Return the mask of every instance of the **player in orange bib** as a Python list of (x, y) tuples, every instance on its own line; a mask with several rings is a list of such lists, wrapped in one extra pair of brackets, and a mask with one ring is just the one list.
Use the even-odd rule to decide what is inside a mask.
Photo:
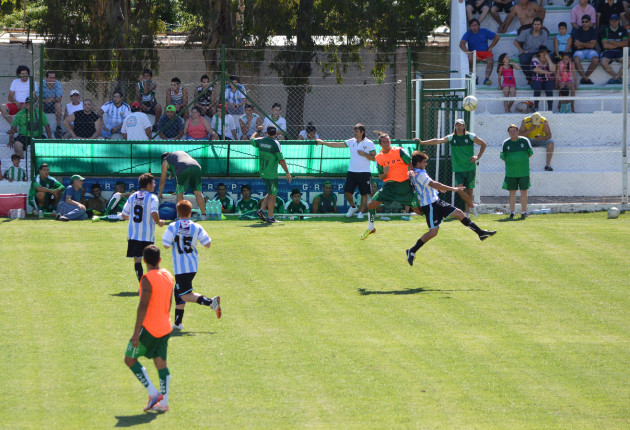
[(379, 132), (379, 143), (383, 149), (376, 155), (377, 170), (379, 174), (379, 178), (385, 182), (382, 188), (375, 193), (368, 204), (368, 228), (361, 237), (361, 241), (365, 239), (371, 234), (375, 233), (375, 228), (374, 224), (376, 208), (385, 202), (397, 202), (410, 207), (418, 214), (422, 214), (419, 205), (409, 178), (409, 166), (411, 162), (411, 158), (404, 148), (400, 147), (392, 147), (389, 135)]
[[(140, 302), (138, 306), (135, 328), (126, 350), (124, 361), (147, 390), (149, 395), (149, 401), (144, 411), (152, 410), (168, 411), (168, 396), (170, 381), (170, 374), (166, 361), (167, 357), (168, 341), (171, 331), (170, 309), (172, 301), (174, 278), (167, 270), (159, 267), (160, 257), (160, 249), (153, 245), (144, 248), (143, 256), (148, 272), (140, 279)], [(151, 381), (145, 369), (138, 361), (139, 356), (145, 356), (153, 359), (159, 376), (160, 390), (158, 391)]]

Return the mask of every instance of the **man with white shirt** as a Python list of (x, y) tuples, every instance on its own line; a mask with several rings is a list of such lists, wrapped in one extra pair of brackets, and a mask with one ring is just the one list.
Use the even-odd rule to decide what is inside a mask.
[[(13, 120), (13, 116), (23, 109), (27, 98), (29, 98), (30, 88), (30, 82), (29, 78), (30, 74), (30, 70), (27, 66), (21, 65), (17, 67), (16, 73), (17, 78), (12, 81), (9, 91), (8, 98), (8, 103), (0, 105), (0, 113), (9, 124), (11, 124)], [(34, 83), (34, 94), (36, 94), (38, 89), (37, 83)]]
[(148, 117), (144, 112), (140, 112), (141, 106), (139, 102), (133, 102), (131, 105), (131, 111), (132, 113), (125, 117), (121, 130), (122, 135), (124, 140), (149, 140), (151, 137), (151, 131), (152, 125)]
[(280, 116), (281, 110), (281, 103), (274, 103), (272, 106), (272, 115), (273, 123), (269, 118), (265, 117), (263, 124), (263, 130), (265, 130), (270, 126), (276, 127), (277, 131), (275, 138), (277, 140), (282, 140), (286, 138), (284, 134), (287, 128), (286, 118)]

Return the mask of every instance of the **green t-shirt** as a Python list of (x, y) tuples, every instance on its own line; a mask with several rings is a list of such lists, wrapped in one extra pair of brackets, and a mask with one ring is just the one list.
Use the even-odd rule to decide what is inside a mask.
[(335, 193), (331, 193), (327, 198), (323, 193), (318, 195), (319, 200), (318, 213), (334, 213), (334, 209), (337, 203), (337, 196)]
[(244, 213), (252, 211), (258, 210), (258, 201), (255, 199), (251, 198), (247, 201), (241, 198), (241, 199), (237, 201), (236, 208), (238, 213)]
[(292, 200), (285, 204), (285, 213), (294, 214), (300, 214), (307, 213), (309, 212), (309, 208), (307, 203), (302, 200), (297, 204), (295, 204)]
[(58, 181), (54, 177), (49, 176), (44, 180), (41, 179), (39, 174), (33, 181), (30, 188), (29, 193), (29, 202), (33, 199), (37, 193), (37, 187), (41, 186), (48, 189), (53, 190), (64, 189), (65, 187)]
[(533, 155), (533, 150), (529, 139), (519, 136), (517, 140), (513, 141), (509, 138), (504, 141), (502, 151), (500, 154), (500, 158), (505, 161), (506, 173), (506, 177), (511, 177), (515, 178), (530, 176), (529, 156)]
[(127, 202), (128, 198), (124, 196), (119, 192), (115, 192), (110, 199), (107, 204), (105, 210), (104, 215), (116, 214), (122, 212), (125, 204)]
[(232, 198), (226, 195), (225, 197), (221, 199), (218, 194), (217, 194), (213, 200), (217, 200), (220, 201), (223, 209), (228, 211), (229, 213), (233, 213), (234, 211), (234, 202)]
[(470, 163), (470, 158), (475, 155), (474, 152), (474, 140), (477, 136), (475, 134), (468, 132), (461, 136), (454, 134), (448, 136), (448, 142), (451, 147), (452, 169), (455, 172), (467, 172), (476, 169), (475, 163)]
[(285, 212), (284, 209), (285, 202), (284, 201), (281, 197), (277, 196), (276, 197), (276, 202), (274, 206), (274, 212), (277, 213), (283, 213)]
[[(29, 115), (27, 110), (23, 109), (16, 114), (12, 123), (12, 127), (18, 128), (18, 134), (24, 136), (31, 136), (31, 129), (33, 129), (33, 137), (41, 137), (41, 134), (39, 133), (38, 114), (36, 110), (33, 115), (33, 119), (34, 123), (29, 127)], [(49, 125), (49, 122), (45, 113), (42, 117), (42, 125)]]
[(279, 161), (284, 159), (281, 151), (280, 144), (275, 140), (269, 137), (252, 139), (251, 142), (254, 147), (258, 148), (259, 152), (259, 170), (261, 178), (266, 179), (278, 179), (278, 167)]

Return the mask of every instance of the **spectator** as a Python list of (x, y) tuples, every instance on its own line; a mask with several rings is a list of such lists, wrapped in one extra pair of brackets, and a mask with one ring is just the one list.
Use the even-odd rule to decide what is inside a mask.
[(527, 0), (520, 0), (519, 4), (514, 6), (498, 30), (499, 33), (506, 33), (514, 17), (517, 16), (519, 20), (520, 25), (517, 32), (520, 35), (524, 30), (532, 29), (535, 18), (540, 18), (541, 26), (546, 14), (545, 9), (534, 1), (530, 2)]
[(337, 213), (337, 195), (332, 192), (333, 186), (331, 181), (325, 180), (322, 184), (323, 192), (315, 197), (313, 200), (313, 213)]
[(91, 186), (92, 199), (87, 200), (86, 205), (86, 209), (94, 212), (94, 213), (98, 212), (100, 214), (104, 213), (106, 208), (107, 201), (102, 197), (102, 189), (100, 184), (96, 183)]
[(613, 70), (610, 64), (614, 61), (621, 62), (623, 55), (623, 47), (628, 46), (628, 33), (626, 29), (620, 25), (620, 18), (618, 14), (612, 14), (610, 17), (610, 24), (602, 29), (600, 38), (603, 50), (600, 55), (602, 67), (611, 77), (607, 83), (610, 84), (622, 84), (623, 66), (620, 66), (617, 74)]
[(534, 56), (542, 46), (546, 46), (548, 41), (548, 31), (542, 28), (542, 19), (538, 17), (533, 19), (532, 28), (524, 31), (519, 34), (513, 43), (519, 51), (519, 61), (528, 83), (529, 84), (531, 80), (531, 61)]
[[(267, 129), (270, 125), (271, 126), (275, 127), (277, 131), (276, 136), (276, 140), (282, 140), (286, 138), (284, 134), (286, 130), (287, 126), (285, 118), (280, 116), (281, 110), (281, 103), (274, 103), (272, 106), (272, 114), (271, 119), (266, 116), (263, 122), (263, 129)], [(270, 120), (273, 119), (273, 122)]]
[(70, 95), (71, 102), (66, 104), (64, 115), (64, 122), (65, 124), (65, 119), (77, 111), (82, 110), (83, 108), (83, 102), (81, 101), (80, 94), (78, 90), (71, 90)]
[(62, 134), (61, 126), (62, 122), (62, 117), (61, 100), (63, 96), (63, 90), (60, 82), (56, 80), (56, 74), (53, 70), (46, 73), (46, 80), (45, 84), (42, 88), (42, 101), (43, 105), (42, 108), (44, 113), (49, 114), (55, 113), (56, 119), (56, 126), (55, 137), (61, 138)]
[[(558, 112), (561, 113), (574, 113), (573, 100), (559, 100), (558, 103)], [(570, 93), (569, 89), (565, 87), (559, 90), (559, 96), (562, 97), (568, 97)]]
[(554, 62), (558, 63), (561, 59), (563, 53), (571, 53), (573, 43), (571, 35), (567, 31), (567, 26), (566, 22), (560, 22), (558, 25), (558, 29), (559, 33), (554, 39)]
[[(117, 140), (123, 139), (120, 133), (125, 117), (131, 113), (130, 107), (127, 103), (123, 102), (123, 97), (121, 91), (115, 91), (112, 96), (112, 100), (104, 104), (99, 111), (99, 115), (102, 121), (101, 132), (101, 137), (108, 139)], [(106, 113), (108, 117), (104, 117)]]
[(589, 21), (596, 24), (596, 11), (594, 7), (588, 3), (588, 0), (578, 0), (578, 4), (573, 7), (571, 11), (570, 22), (573, 30), (577, 29), (581, 27), (580, 20), (583, 22), (584, 18), (584, 14), (589, 16)]
[(152, 135), (151, 127), (151, 123), (147, 115), (143, 112), (141, 112), (141, 105), (138, 101), (131, 104), (131, 112), (124, 120), (121, 132), (124, 140), (150, 140)]
[(232, 116), (227, 113), (228, 109), (226, 106), (224, 115), (225, 121), (225, 132), (223, 130), (223, 121), (221, 117), (222, 113), (221, 112), (223, 108), (220, 103), (217, 107), (217, 112), (212, 118), (210, 122), (211, 127), (220, 138), (223, 138), (223, 133), (225, 133), (224, 139), (227, 140), (237, 140), (236, 125)]
[[(201, 78), (201, 85), (197, 87), (197, 96), (199, 96), (195, 102), (195, 106), (199, 108), (202, 116), (206, 116), (211, 117), (215, 113), (216, 109), (215, 95), (213, 91), (213, 87), (210, 84), (210, 78), (204, 74)], [(203, 92), (203, 93), (200, 97), (199, 95)]]
[[(564, 89), (571, 92), (571, 96), (575, 96), (577, 85), (577, 76), (575, 70), (575, 66), (571, 59), (571, 56), (569, 52), (563, 52), (562, 55), (561, 60), (556, 67), (556, 86), (561, 91)], [(573, 99), (570, 102), (570, 112), (575, 112)]]
[(233, 75), (229, 77), (229, 81), (225, 88), (225, 96), (226, 112), (231, 115), (235, 115), (237, 120), (244, 112), (244, 108), (246, 101), (246, 91), (243, 85), (239, 83), (239, 78)]
[(34, 210), (32, 214), (36, 215), (45, 210), (48, 211), (54, 211), (64, 191), (64, 186), (49, 174), (49, 165), (43, 162), (38, 169), (39, 173), (33, 180), (29, 191), (28, 202)]
[[(30, 91), (30, 82), (29, 78), (30, 74), (30, 70), (27, 66), (21, 65), (17, 67), (16, 72), (17, 78), (12, 81), (9, 91), (8, 98), (8, 103), (0, 105), (0, 112), (6, 121), (11, 124), (13, 120), (13, 116), (25, 107), (26, 101), (29, 97)], [(34, 96), (36, 95), (38, 88), (37, 83), (34, 83)]]
[(292, 214), (302, 214), (309, 213), (309, 207), (308, 203), (301, 199), (302, 194), (298, 188), (294, 188), (291, 192), (291, 200), (284, 205), (285, 213)]
[(527, 218), (527, 196), (530, 185), (530, 172), (529, 159), (533, 154), (533, 150), (529, 139), (519, 135), (519, 130), (515, 124), (509, 124), (508, 131), (510, 137), (503, 142), (502, 151), (499, 156), (505, 163), (505, 178), (502, 188), (509, 191), (510, 220), (514, 218), (516, 201), (516, 191), (520, 188), (520, 199), (522, 211), (521, 219)]
[(618, 15), (621, 19), (622, 27), (626, 27), (628, 23), (624, 12), (625, 10), (623, 2), (620, 0), (601, 0), (596, 7), (596, 28), (600, 31), (605, 28), (610, 24), (610, 19), (612, 15)]
[(314, 125), (310, 122), (306, 125), (306, 126), (304, 130), (300, 131), (299, 135), (298, 136), (298, 140), (313, 140), (318, 139), (320, 138), (316, 131), (316, 129)]
[(206, 220), (206, 211), (205, 200), (202, 191), (202, 172), (201, 167), (197, 161), (192, 158), (189, 154), (183, 151), (177, 151), (173, 152), (166, 152), (161, 155), (162, 164), (161, 165), (161, 175), (160, 179), (158, 197), (161, 202), (162, 198), (162, 193), (166, 182), (168, 170), (175, 171), (177, 202), (184, 200), (184, 192), (191, 191), (194, 193), (197, 204), (202, 214), (202, 220)]
[(91, 100), (87, 99), (82, 102), (83, 109), (77, 111), (66, 117), (64, 121), (64, 126), (67, 131), (66, 138), (98, 139), (101, 135), (101, 120), (98, 114), (92, 110), (92, 104)]
[(251, 187), (246, 184), (241, 187), (242, 198), (237, 201), (236, 206), (236, 212), (242, 214), (249, 212), (256, 211), (258, 208), (258, 201), (251, 197)]
[[(188, 92), (186, 88), (181, 85), (181, 81), (178, 77), (171, 78), (171, 86), (170, 91), (167, 91), (166, 98), (166, 105), (173, 105), (176, 109), (177, 114), (179, 114), (183, 111), (183, 115), (179, 115), (186, 119), (188, 118), (188, 110), (184, 108), (188, 105)], [(156, 118), (156, 124), (160, 123)]]
[[(460, 49), (464, 51), (468, 55), (469, 65), (469, 69), (472, 73), (473, 67), (473, 51), (476, 51), (476, 59), (480, 62), (486, 62), (485, 78), (482, 85), (491, 85), (490, 76), (492, 72), (493, 62), (493, 56), (492, 49), (498, 42), (500, 38), (497, 34), (487, 29), (481, 28), (478, 20), (473, 18), (469, 22), (469, 30), (465, 32), (459, 44)], [(489, 47), (488, 40), (493, 40)]]
[[(9, 183), (14, 181), (19, 182), (24, 182), (28, 181), (26, 171), (20, 167), (20, 156), (17, 154), (12, 154), (11, 157), (12, 166), (7, 169), (4, 173), (4, 179), (8, 180)], [(3, 177), (0, 171), (0, 179)]]
[(251, 137), (256, 131), (259, 126), (262, 126), (263, 121), (261, 117), (253, 112), (254, 109), (252, 105), (246, 104), (244, 109), (246, 114), (241, 115), (239, 119), (239, 124), (242, 132), (241, 139), (246, 140), (250, 139)]
[(490, 14), (497, 23), (500, 29), (503, 23), (500, 17), (499, 12), (505, 12), (508, 16), (514, 6), (514, 2), (511, 0), (495, 0), (492, 2), (492, 6), (490, 10)]
[(58, 204), (57, 209), (56, 219), (60, 221), (83, 220), (87, 219), (86, 207), (81, 202), (83, 194), (83, 190), (82, 190), (84, 178), (79, 175), (73, 175), (70, 180), (70, 185), (66, 187)]
[[(589, 77), (597, 67), (599, 61), (599, 57), (596, 48), (597, 41), (598, 37), (597, 32), (592, 26), (592, 22), (590, 16), (586, 14), (582, 16), (582, 26), (573, 30), (572, 34), (573, 44), (575, 49), (573, 57), (577, 71), (581, 77), (580, 84), (593, 84)], [(590, 61), (589, 67), (585, 74), (581, 61)]]
[[(499, 84), (499, 89), (503, 91), (504, 97), (515, 97), (516, 93), (516, 83), (514, 73), (514, 69), (520, 70), (522, 67), (510, 59), (508, 53), (502, 53), (499, 58), (497, 71)], [(504, 100), (504, 108), (506, 113), (510, 113), (514, 102), (513, 100)]]
[(466, 8), (467, 22), (473, 19), (475, 14), (478, 14), (478, 18), (480, 22), (484, 21), (490, 11), (491, 2), (488, 0), (465, 0)]
[(161, 140), (180, 140), (184, 134), (184, 122), (180, 116), (176, 116), (176, 107), (172, 105), (168, 105), (165, 109), (165, 115), (161, 116), (158, 126), (158, 130), (160, 131), (159, 136)]
[(553, 155), (554, 147), (554, 142), (552, 139), (552, 135), (549, 124), (546, 118), (542, 116), (539, 112), (535, 112), (530, 116), (525, 117), (522, 121), (518, 134), (527, 137), (530, 141), (532, 147), (540, 147), (545, 146), (547, 151), (545, 170), (548, 171), (554, 171), (550, 164)]
[(136, 93), (136, 99), (141, 101), (141, 111), (146, 114), (151, 114), (155, 115), (155, 120), (153, 128), (153, 131), (156, 131), (162, 111), (162, 106), (157, 101), (155, 95), (157, 84), (156, 82), (152, 80), (152, 70), (147, 68), (143, 72), (141, 81), (137, 82)]
[[(541, 93), (541, 90), (544, 90), (547, 97), (553, 97), (553, 90), (555, 87), (555, 66), (549, 55), (549, 51), (546, 46), (542, 46), (532, 59), (532, 71), (533, 73), (530, 85), (534, 92), (534, 97), (539, 97)], [(547, 106), (549, 111), (552, 111), (553, 101), (551, 100), (547, 100)], [(539, 101), (535, 99), (534, 104), (534, 109), (538, 111)]]
[(217, 192), (213, 200), (216, 200), (220, 202), (222, 206), (222, 213), (234, 213), (235, 208), (234, 201), (229, 195), (227, 195), (226, 187), (224, 183), (219, 183), (217, 186)]
[(218, 135), (213, 130), (210, 125), (210, 123), (206, 118), (201, 116), (201, 109), (195, 106), (191, 110), (191, 117), (185, 121), (184, 128), (184, 132), (187, 140), (218, 140)]
[[(24, 159), (24, 150), (31, 142), (31, 136), (37, 138), (41, 138), (39, 112), (34, 104), (33, 123), (30, 123), (30, 98), (26, 98), (24, 108), (15, 115), (9, 134), (8, 148), (14, 148), (15, 153)], [(41, 123), (45, 128), (48, 138), (52, 139), (52, 132), (46, 115), (42, 115), (41, 119)], [(16, 132), (18, 133), (18, 137), (13, 137)]]

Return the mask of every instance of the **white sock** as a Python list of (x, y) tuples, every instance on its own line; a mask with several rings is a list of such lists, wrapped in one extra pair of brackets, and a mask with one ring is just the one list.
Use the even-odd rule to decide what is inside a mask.
[(119, 214), (112, 215), (108, 215), (108, 219), (115, 220), (122, 220), (122, 213), (117, 213)]
[(374, 222), (368, 222), (368, 230), (374, 230), (375, 227)]
[(148, 375), (145, 367), (143, 365), (142, 370), (142, 372), (145, 379), (148, 384), (146, 388), (150, 397), (155, 397), (158, 393), (158, 391), (152, 382)]

